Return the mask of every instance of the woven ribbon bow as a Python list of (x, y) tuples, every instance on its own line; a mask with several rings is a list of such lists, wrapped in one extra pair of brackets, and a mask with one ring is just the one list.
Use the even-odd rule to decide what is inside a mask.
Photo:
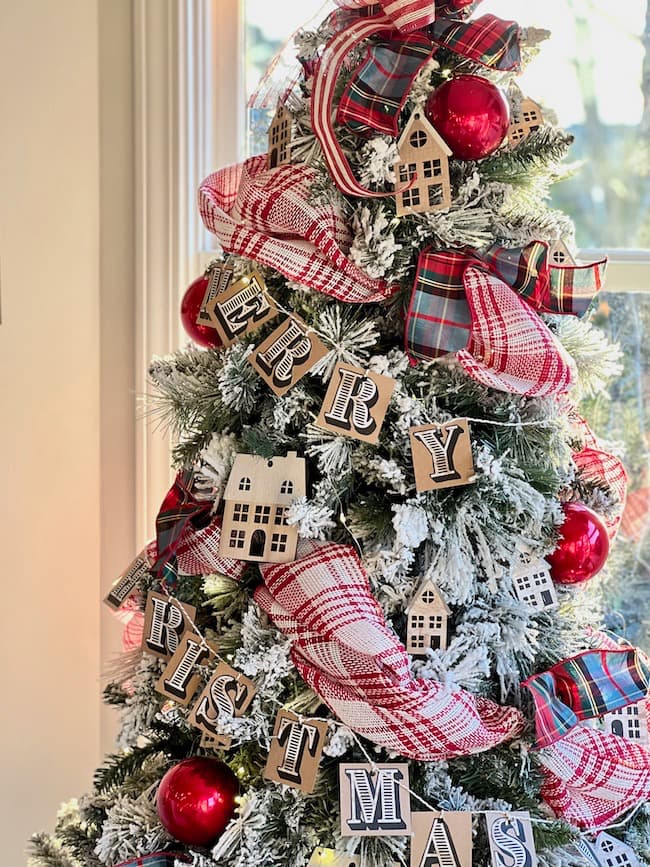
[(301, 542), (296, 562), (281, 565), (265, 564), (261, 566), (264, 583), (254, 594), (257, 602), (292, 643), (291, 657), (302, 677), (344, 724), (373, 742), (400, 755), (421, 760), (435, 760), (485, 751), (519, 734), (524, 720), (516, 708), (501, 706), (454, 686), (411, 678), (407, 651), (386, 626), (382, 611), (370, 589), (368, 578), (352, 547), (333, 543)]
[[(370, 191), (357, 181), (335, 134), (332, 121), (334, 101), (338, 77), (349, 52), (364, 40), (380, 33), (395, 43), (395, 38), (407, 36), (403, 41), (421, 55), (419, 60), (408, 52), (401, 58), (399, 44), (393, 44), (399, 63), (393, 70), (383, 70), (371, 48), (366, 59), (351, 81), (342, 98), (337, 117), (340, 122), (350, 122), (355, 129), (373, 128), (378, 106), (387, 114), (388, 128), (382, 122), (377, 129), (388, 129), (395, 133), (394, 120), (404, 100), (410, 83), (420, 67), (441, 45), (474, 62), (502, 70), (516, 68), (520, 65), (519, 30), (514, 22), (501, 20), (490, 14), (471, 22), (436, 18), (436, 5), (428, 0), (382, 0), (382, 13), (342, 18), (346, 25), (327, 43), (314, 75), (311, 103), (312, 128), (320, 143), (332, 178), (343, 193), (361, 197), (382, 197), (393, 193)], [(454, 13), (470, 4), (461, 0), (438, 4), (438, 11), (443, 15)], [(371, 3), (360, 0), (342, 0), (339, 4), (348, 8), (369, 7)], [(429, 28), (414, 40), (407, 35)]]
[(494, 247), (481, 257), (475, 252), (433, 252), (425, 249), (420, 255), (414, 286), (407, 314), (405, 335), (407, 352), (415, 358), (430, 359), (455, 350), (458, 361), (468, 374), (484, 385), (503, 391), (530, 396), (546, 396), (565, 393), (576, 377), (573, 362), (535, 311), (582, 314), (603, 282), (606, 260), (589, 265), (554, 267), (548, 263), (548, 243), (536, 241), (523, 248), (509, 249)]

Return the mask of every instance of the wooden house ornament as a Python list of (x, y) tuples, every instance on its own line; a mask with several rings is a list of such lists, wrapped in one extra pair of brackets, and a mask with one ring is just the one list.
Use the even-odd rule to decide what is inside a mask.
[(448, 619), (451, 612), (436, 585), (431, 579), (425, 579), (418, 588), (407, 609), (407, 639), (406, 648), (408, 652), (414, 655), (426, 655), (427, 649), (446, 649), (448, 640)]
[(602, 720), (603, 729), (606, 733), (618, 735), (645, 747), (650, 745), (648, 726), (648, 715), (646, 699), (642, 700), (603, 715)]
[(440, 135), (420, 111), (415, 111), (411, 116), (398, 141), (399, 161), (395, 163), (396, 185), (396, 212), (398, 217), (406, 214), (423, 213), (448, 209), (451, 204), (451, 187), (449, 169), (449, 158), (452, 152)]
[(523, 97), (518, 110), (513, 111), (507, 135), (509, 144), (511, 148), (519, 144), (527, 138), (531, 132), (535, 131), (541, 127), (544, 122), (542, 109), (539, 104), (527, 97)]
[(590, 844), (601, 867), (640, 867), (640, 863), (633, 849), (620, 840), (610, 835), (603, 831), (598, 834), (594, 843)]
[(574, 266), (577, 264), (575, 258), (570, 251), (563, 239), (560, 238), (553, 241), (549, 247), (548, 260), (550, 265), (555, 266)]
[(535, 609), (542, 610), (555, 608), (559, 604), (556, 589), (552, 579), (550, 567), (547, 561), (541, 558), (536, 558), (530, 561), (526, 561), (515, 567), (512, 573), (513, 588), (516, 596), (520, 601)]
[(219, 552), (221, 556), (245, 561), (284, 563), (294, 561), (298, 538), (297, 527), (287, 525), (286, 510), (293, 500), (306, 495), (306, 464), (304, 458), (299, 458), (296, 452), (289, 452), (286, 457), (274, 457), (270, 459), (244, 454), (237, 454), (224, 493), (224, 512)]
[(292, 117), (286, 106), (279, 104), (268, 131), (268, 143), (267, 168), (272, 169), (282, 165), (288, 163), (290, 159), (292, 128)]

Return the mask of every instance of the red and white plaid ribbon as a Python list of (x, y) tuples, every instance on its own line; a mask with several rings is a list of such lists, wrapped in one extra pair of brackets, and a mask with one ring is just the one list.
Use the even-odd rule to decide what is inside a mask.
[(264, 584), (255, 591), (255, 599), (279, 629), (292, 640), (292, 660), (305, 681), (345, 725), (371, 741), (402, 756), (423, 760), (437, 760), (485, 751), (519, 734), (524, 722), (519, 711), (473, 695), (459, 687), (413, 679), (405, 649), (386, 625), (382, 610), (372, 594), (367, 575), (352, 547), (333, 543), (300, 542), (297, 561), (282, 565), (266, 564), (261, 566)]
[(529, 396), (547, 396), (565, 393), (575, 380), (576, 374), (574, 362), (535, 311), (505, 283), (498, 278), (478, 268), (468, 268), (465, 275), (466, 296), (472, 319), (470, 337), (467, 348), (457, 353), (457, 359), (468, 375), (484, 385), (502, 391)]
[[(247, 565), (244, 561), (227, 558), (219, 555), (219, 548), (222, 520), (220, 516), (210, 522), (205, 528), (197, 529), (189, 523), (183, 530), (175, 552), (178, 560), (178, 572), (187, 575), (205, 575), (215, 573), (227, 576), (236, 581), (240, 580)], [(148, 544), (147, 551), (150, 562), (155, 562), (157, 555), (156, 544), (154, 540)]]
[(650, 798), (650, 751), (618, 735), (604, 733), (586, 726), (577, 726), (552, 746), (537, 753), (543, 767), (544, 781), (541, 795), (558, 816), (579, 827), (597, 829), (608, 825), (617, 820), (625, 811)]
[(310, 167), (288, 165), (267, 171), (265, 156), (258, 156), (210, 175), (199, 187), (199, 209), (206, 228), (217, 236), (226, 252), (237, 254), (275, 269), (289, 279), (346, 302), (364, 303), (381, 301), (393, 294), (399, 288), (371, 278), (357, 267), (347, 256), (351, 241), (349, 229), (344, 220), (330, 203), (314, 202), (312, 188), (316, 175)]

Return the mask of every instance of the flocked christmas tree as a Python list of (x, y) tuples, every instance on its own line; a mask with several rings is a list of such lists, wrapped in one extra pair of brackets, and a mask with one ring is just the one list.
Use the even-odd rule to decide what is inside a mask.
[(119, 749), (96, 774), (94, 792), (63, 807), (54, 836), (35, 836), (32, 863), (52, 867), (189, 864), (199, 867), (300, 867), (306, 865), (533, 865), (535, 857), (547, 865), (650, 863), (650, 761), (645, 700), (650, 668), (643, 653), (601, 630), (603, 569), (625, 500), (625, 469), (596, 438), (578, 410), (581, 400), (603, 392), (619, 370), (619, 354), (588, 320), (591, 302), (603, 283), (605, 263), (576, 263), (571, 220), (546, 205), (551, 184), (562, 177), (571, 137), (554, 125), (552, 112), (522, 95), (515, 78), (547, 34), (474, 12), (472, 0), (382, 0), (381, 7), (345, 0), (315, 31), (297, 34), (300, 75), (285, 83), (269, 132), (268, 153), (210, 175), (200, 189), (201, 214), (225, 252), (186, 293), (181, 314), (192, 337), (200, 345), (151, 362), (154, 408), (176, 432), (176, 482), (163, 501), (152, 541), (125, 571), (106, 601), (125, 623), (125, 647), (104, 697), (121, 711)]

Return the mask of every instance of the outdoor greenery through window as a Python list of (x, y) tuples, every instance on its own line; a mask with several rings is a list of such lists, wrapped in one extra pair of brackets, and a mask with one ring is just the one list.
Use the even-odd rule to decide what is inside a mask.
[[(635, 251), (634, 257), (647, 263), (643, 279), (623, 293), (615, 284), (600, 296), (589, 315), (622, 346), (622, 372), (609, 394), (590, 398), (588, 410), (597, 432), (608, 441), (620, 444), (630, 476), (630, 497), (623, 523), (624, 540), (618, 544), (613, 567), (617, 580), (608, 581), (608, 606), (617, 610), (611, 629), (650, 650), (650, 346), (650, 0), (628, 0), (620, 5), (607, 0), (547, 0), (542, 4), (522, 4), (513, 0), (484, 0), (477, 14), (489, 13), (551, 31), (551, 38), (542, 44), (540, 53), (519, 79), (523, 93), (544, 105), (553, 107), (557, 115), (548, 114), (576, 138), (571, 152), (576, 164), (574, 175), (554, 185), (552, 204), (569, 214), (575, 222), (577, 245), (583, 249)], [(303, 0), (298, 4), (271, 5), (265, 0), (246, 0), (246, 85), (249, 96), (254, 91), (271, 58), (305, 21), (325, 13), (322, 0)], [(249, 118), (248, 150), (252, 153), (266, 150), (266, 117)]]

